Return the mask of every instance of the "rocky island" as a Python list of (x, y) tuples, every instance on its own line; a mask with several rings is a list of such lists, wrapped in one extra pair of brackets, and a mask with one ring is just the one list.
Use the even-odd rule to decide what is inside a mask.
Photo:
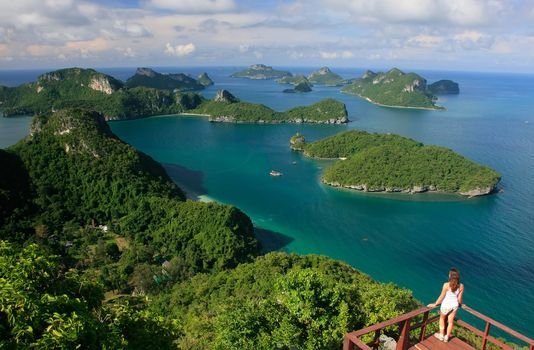
[(230, 77), (241, 78), (255, 79), (259, 80), (274, 79), (293, 76), (290, 72), (279, 70), (272, 69), (273, 67), (262, 64), (255, 64), (242, 71), (236, 72), (230, 75), (232, 76)]
[(309, 106), (296, 107), (284, 112), (278, 112), (273, 110), (265, 105), (246, 102), (241, 101), (226, 90), (219, 90), (213, 100), (205, 100), (196, 108), (187, 112), (208, 117), (210, 121), (215, 122), (244, 123), (307, 123), (330, 124), (341, 124), (349, 122), (346, 108), (344, 104), (338, 101), (331, 99), (326, 99)]
[(206, 72), (204, 72), (197, 77), (197, 81), (202, 85), (205, 86), (205, 87), (214, 85), (214, 83), (212, 79), (210, 78)]
[(405, 73), (395, 67), (386, 73), (377, 73), (367, 70), (361, 78), (353, 80), (351, 84), (344, 87), (341, 91), (345, 93), (356, 95), (376, 104), (391, 107), (426, 109), (440, 110), (444, 108), (435, 104), (436, 97), (427, 88), (427, 81), (416, 73)]
[(454, 94), (458, 94), (460, 93), (459, 88), (459, 84), (451, 80), (440, 80), (438, 81), (433, 83), (429, 85), (428, 84), (428, 89), (432, 94), (437, 95)]
[(291, 76), (286, 76), (282, 78), (276, 80), (277, 83), (284, 84), (291, 84), (296, 85), (304, 82), (309, 84), (312, 85), (308, 80), (307, 76), (301, 75), (295, 75)]
[(328, 67), (323, 67), (318, 70), (312, 73), (307, 77), (308, 81), (314, 84), (324, 85), (331, 86), (340, 86), (345, 84), (345, 80), (337, 74), (332, 72)]
[(331, 186), (340, 187), (369, 192), (398, 192), (411, 193), (430, 192), (453, 193), (471, 197), (493, 193), (501, 177), (497, 172), (485, 166), (476, 163), (444, 147), (428, 145), (394, 134), (372, 134), (362, 131), (354, 130), (345, 132), (311, 143), (306, 143), (302, 135), (295, 135), (290, 141), (290, 147), (309, 157), (340, 159), (324, 171), (321, 178), (322, 182)]
[[(127, 80), (125, 85), (129, 88), (144, 87), (175, 91), (196, 91), (204, 89), (206, 85), (187, 75), (182, 73), (170, 74), (165, 74), (159, 73), (149, 68), (138, 68), (135, 74)], [(205, 78), (203, 82), (208, 82)]]
[(291, 89), (286, 89), (282, 91), (285, 93), (302, 93), (311, 92), (312, 90), (312, 86), (310, 83), (306, 82), (303, 81), (295, 85), (295, 87)]
[[(5, 117), (18, 115), (39, 114), (47, 113), (63, 108), (76, 107), (94, 110), (103, 114), (106, 120), (115, 120), (130, 119), (162, 114), (173, 114), (180, 113), (195, 107), (201, 102), (201, 96), (191, 92), (175, 92), (165, 89), (148, 88), (143, 86), (129, 87), (122, 82), (110, 76), (91, 69), (73, 68), (68, 68), (47, 73), (39, 76), (36, 82), (29, 83), (16, 87), (0, 87), (0, 103)], [(145, 70), (143, 74), (152, 74)]]

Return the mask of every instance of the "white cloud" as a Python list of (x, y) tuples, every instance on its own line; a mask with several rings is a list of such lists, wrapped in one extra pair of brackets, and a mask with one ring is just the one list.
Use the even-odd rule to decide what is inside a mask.
[(346, 50), (342, 51), (322, 51), (319, 53), (321, 58), (324, 59), (340, 59), (338, 58), (344, 59), (353, 58), (354, 54), (350, 51), (349, 50)]
[(167, 55), (180, 57), (189, 55), (193, 53), (196, 49), (195, 45), (192, 43), (181, 45), (172, 46), (170, 43), (167, 43), (164, 52)]
[(236, 7), (234, 0), (149, 0), (146, 2), (149, 7), (153, 7), (175, 11), (178, 13), (192, 14), (190, 13), (215, 13), (233, 11)]
[(424, 34), (420, 34), (415, 36), (408, 39), (408, 43), (412, 44), (416, 46), (427, 48), (433, 48), (437, 47), (442, 44), (443, 44), (444, 40), (444, 38), (440, 36), (428, 35)]

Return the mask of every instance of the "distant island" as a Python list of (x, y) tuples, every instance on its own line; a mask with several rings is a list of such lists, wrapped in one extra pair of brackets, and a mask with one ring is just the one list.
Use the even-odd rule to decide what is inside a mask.
[(331, 186), (340, 187), (369, 192), (401, 192), (410, 193), (431, 192), (454, 193), (470, 197), (485, 195), (493, 192), (501, 177), (496, 171), (476, 163), (444, 147), (428, 145), (394, 134), (372, 134), (362, 131), (355, 130), (340, 133), (312, 143), (306, 143), (304, 136), (298, 134), (291, 138), (289, 147), (309, 157), (341, 159), (324, 171), (321, 178), (322, 182)]
[(242, 102), (226, 90), (219, 90), (213, 100), (205, 100), (199, 105), (195, 109), (191, 109), (188, 113), (197, 114), (209, 117), (209, 120), (213, 122), (221, 122), (240, 123), (244, 122), (255, 123), (308, 123), (331, 124), (340, 124), (349, 122), (346, 108), (344, 104), (333, 99), (326, 99), (309, 106), (297, 107), (284, 112), (277, 112), (264, 105), (246, 102)]
[(205, 86), (205, 87), (214, 85), (214, 83), (212, 79), (210, 78), (206, 72), (204, 72), (197, 77), (197, 81), (202, 85)]
[(314, 84), (326, 85), (329, 86), (340, 86), (345, 84), (345, 80), (337, 74), (332, 72), (328, 67), (323, 67), (318, 70), (312, 73), (307, 77), (308, 81)]
[[(5, 118), (17, 115), (42, 114), (65, 108), (78, 107), (92, 110), (102, 113), (107, 120), (131, 119), (161, 114), (177, 114), (195, 107), (201, 102), (201, 96), (191, 92), (176, 92), (166, 89), (158, 89), (141, 86), (131, 87), (108, 75), (98, 72), (93, 69), (69, 68), (47, 73), (39, 76), (36, 82), (24, 84), (17, 87), (0, 87), (0, 104)], [(145, 74), (152, 75), (148, 70), (144, 70), (138, 76)], [(130, 80), (130, 86), (138, 84)], [(143, 75), (148, 79), (152, 79), (147, 76)]]
[(312, 90), (312, 86), (309, 82), (303, 81), (294, 86), (294, 88), (288, 89), (283, 90), (284, 93), (302, 93), (311, 92)]
[(341, 91), (345, 93), (356, 95), (376, 104), (391, 107), (425, 109), (440, 110), (444, 108), (435, 104), (437, 98), (433, 95), (440, 91), (453, 91), (453, 84), (457, 84), (451, 81), (442, 81), (432, 84), (431, 90), (427, 86), (427, 81), (416, 73), (405, 73), (395, 67), (386, 73), (376, 73), (369, 70), (365, 72), (361, 78), (352, 80), (351, 84), (344, 87)]
[(176, 91), (196, 91), (204, 89), (205, 87), (214, 84), (205, 73), (198, 78), (202, 78), (203, 83), (183, 73), (171, 74), (161, 74), (149, 68), (138, 68), (135, 74), (127, 80), (125, 85), (129, 88), (144, 87)]
[(300, 75), (285, 76), (281, 78), (276, 80), (277, 83), (284, 84), (291, 84), (296, 85), (304, 82), (310, 84), (311, 86), (311, 84), (306, 76), (299, 74)]
[(270, 79), (274, 79), (286, 77), (290, 77), (293, 75), (287, 71), (277, 70), (273, 69), (273, 67), (262, 64), (255, 64), (244, 70), (231, 74), (231, 77), (240, 78), (244, 78), (260, 80)]
[(438, 81), (433, 83), (429, 85), (428, 84), (428, 89), (431, 93), (435, 95), (458, 94), (460, 93), (459, 88), (459, 84), (451, 80), (440, 80)]

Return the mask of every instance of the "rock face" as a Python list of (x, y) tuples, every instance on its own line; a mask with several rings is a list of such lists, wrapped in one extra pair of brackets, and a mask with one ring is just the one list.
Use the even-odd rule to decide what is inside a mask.
[(113, 93), (114, 91), (109, 81), (109, 80), (102, 76), (98, 76), (92, 78), (89, 84), (89, 87), (94, 90), (103, 92), (109, 95)]
[(472, 197), (481, 196), (486, 195), (492, 193), (495, 189), (495, 187), (487, 187), (483, 188), (478, 188), (465, 192), (461, 192), (460, 194), (465, 196)]
[(433, 83), (428, 86), (428, 90), (432, 93), (436, 95), (453, 94), (459, 94), (459, 84), (451, 80), (440, 80)]
[(215, 102), (230, 103), (240, 102), (238, 98), (237, 98), (228, 91), (223, 89), (219, 90), (218, 90), (214, 99)]
[(411, 83), (405, 85), (403, 89), (403, 92), (426, 91), (426, 80), (421, 78), (416, 78), (418, 79), (414, 79)]
[(297, 132), (294, 136), (291, 137), (290, 142), (290, 148), (296, 151), (303, 151), (305, 144), (305, 139), (303, 135)]

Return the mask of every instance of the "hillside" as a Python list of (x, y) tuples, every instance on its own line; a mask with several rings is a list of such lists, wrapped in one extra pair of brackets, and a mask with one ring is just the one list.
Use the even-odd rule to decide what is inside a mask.
[(341, 91), (345, 93), (356, 95), (366, 99), (370, 102), (386, 106), (395, 107), (417, 108), (430, 109), (444, 109), (435, 104), (435, 98), (427, 89), (427, 83), (425, 79), (414, 73), (405, 73), (395, 67), (386, 73), (376, 73), (368, 71), (359, 79), (353, 80), (351, 84), (344, 87)]
[(323, 67), (318, 70), (310, 74), (307, 78), (310, 83), (331, 86), (339, 86), (344, 85), (345, 81), (342, 77), (337, 74), (333, 73), (328, 67)]
[(454, 94), (458, 94), (460, 93), (459, 88), (459, 84), (451, 80), (440, 80), (428, 85), (428, 89), (431, 93), (435, 95)]
[(309, 84), (308, 78), (306, 76), (302, 75), (296, 75), (292, 76), (286, 76), (282, 78), (276, 80), (277, 83), (284, 84), (291, 84), (296, 85), (300, 83), (307, 83)]
[(70, 68), (44, 74), (38, 78), (36, 82), (11, 88), (5, 87), (0, 88), (0, 105), (5, 116), (36, 114), (41, 114), (64, 108), (84, 108), (102, 113), (107, 120), (130, 119), (161, 114), (172, 114), (179, 113), (200, 103), (201, 96), (191, 93), (183, 93), (142, 87), (128, 88), (121, 82), (111, 77), (91, 69)]
[(206, 72), (202, 73), (197, 77), (198, 84), (199, 83), (205, 87), (214, 85), (214, 83), (213, 81)]
[(311, 92), (312, 90), (312, 86), (310, 83), (306, 82), (303, 81), (295, 85), (294, 88), (290, 89), (284, 89), (283, 92), (286, 93), (302, 93)]
[[(182, 73), (174, 74), (161, 74), (149, 68), (138, 68), (135, 74), (126, 81), (126, 86), (130, 88), (139, 87), (139, 86), (157, 89), (176, 91), (195, 91), (204, 89), (205, 85), (195, 79), (188, 76)], [(204, 77), (204, 82), (207, 82)]]
[(413, 193), (430, 191), (435, 192), (456, 193), (467, 196), (477, 196), (492, 193), (500, 179), (500, 175), (495, 171), (467, 159), (447, 148), (435, 146), (426, 146), (421, 143), (397, 135), (385, 134), (370, 134), (366, 132), (354, 130), (342, 133), (311, 143), (306, 143), (299, 138), (297, 147), (292, 143), (293, 149), (302, 150), (306, 156), (325, 158), (343, 158), (324, 171), (321, 181), (335, 187), (344, 187), (369, 192), (406, 192)]
[(244, 70), (231, 74), (231, 77), (240, 78), (256, 79), (261, 80), (282, 78), (288, 76), (293, 76), (290, 72), (279, 70), (274, 70), (271, 66), (267, 66), (262, 64), (255, 64)]
[(215, 341), (223, 348), (263, 348), (284, 347), (339, 349), (345, 332), (389, 318), (419, 306), (409, 291), (376, 282), (349, 266), (325, 257), (275, 253), (257, 257), (259, 250), (250, 219), (236, 207), (221, 204), (184, 201), (184, 194), (169, 178), (160, 164), (118, 139), (111, 131), (101, 114), (77, 109), (69, 109), (35, 117), (29, 137), (7, 150), (0, 150), (0, 167), (10, 170), (0, 172), (0, 274), (2, 281), (0, 295), (5, 317), (0, 326), (0, 348), (120, 348), (143, 349), (204, 348)]
[(347, 112), (344, 104), (332, 99), (326, 99), (309, 106), (297, 107), (284, 112), (277, 112), (264, 105), (245, 102), (242, 102), (237, 99), (226, 90), (220, 90), (214, 100), (205, 101), (197, 108), (189, 112), (208, 116), (210, 121), (215, 122), (229, 122), (236, 123), (240, 122), (261, 123), (314, 123), (337, 124), (348, 122)]

